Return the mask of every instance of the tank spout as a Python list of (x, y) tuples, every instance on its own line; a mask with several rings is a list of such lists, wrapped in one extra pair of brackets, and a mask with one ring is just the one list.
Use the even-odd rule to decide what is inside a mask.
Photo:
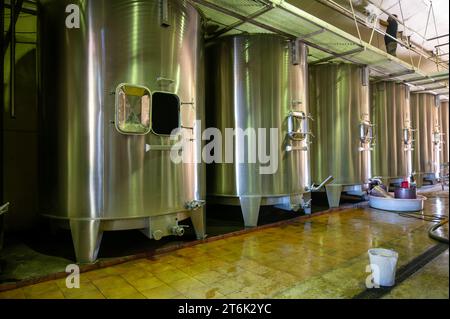
[(180, 226), (174, 226), (172, 229), (172, 234), (176, 236), (180, 236), (179, 237), (183, 236), (185, 232), (184, 227)]
[(331, 175), (325, 179), (320, 185), (316, 186), (313, 185), (311, 188), (311, 191), (315, 192), (316, 191), (320, 190), (320, 189), (334, 181), (334, 177)]

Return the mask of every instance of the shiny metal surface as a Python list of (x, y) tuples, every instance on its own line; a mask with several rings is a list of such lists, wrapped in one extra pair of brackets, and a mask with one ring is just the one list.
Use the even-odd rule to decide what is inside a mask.
[(313, 182), (317, 183), (331, 175), (335, 177), (335, 185), (361, 185), (366, 184), (371, 176), (371, 157), (370, 152), (372, 132), (370, 120), (368, 74), (363, 67), (349, 64), (323, 64), (310, 67), (309, 72), (309, 102), (311, 113), (315, 120), (312, 124), (312, 131), (315, 136), (314, 142), (311, 146), (311, 167)]
[[(195, 134), (200, 128), (195, 125), (195, 119), (200, 120), (204, 117), (201, 20), (199, 13), (184, 1), (168, 0), (168, 18), (163, 27), (160, 15), (164, 1), (143, 1), (121, 0), (105, 1), (89, 0), (82, 3), (80, 29), (64, 29), (66, 16), (65, 9), (72, 1), (67, 0), (40, 0), (39, 5), (40, 76), (42, 145), (41, 160), (43, 172), (40, 199), (40, 212), (46, 216), (71, 219), (73, 233), (78, 235), (78, 225), (95, 238), (96, 229), (102, 230), (94, 221), (102, 221), (114, 219), (127, 220), (137, 218), (148, 218), (148, 229), (152, 229), (152, 218), (174, 213), (175, 218), (162, 231), (166, 234), (176, 221), (176, 214), (186, 212), (185, 203), (204, 199), (202, 164), (175, 164), (170, 159), (170, 153), (151, 146), (171, 145), (170, 136), (163, 136), (150, 133), (143, 135), (128, 135), (119, 133), (115, 126), (115, 91), (120, 84), (124, 83), (146, 87), (153, 93), (162, 91), (176, 94), (181, 102), (180, 112), (183, 134)], [(193, 161), (202, 141), (194, 140), (183, 151)], [(92, 252), (96, 240), (90, 240), (88, 257), (82, 258), (91, 261), (96, 254)], [(204, 229), (198, 229), (199, 238), (204, 236)], [(90, 221), (83, 224), (79, 220)]]
[(381, 82), (371, 85), (371, 111), (376, 133), (376, 141), (372, 155), (372, 173), (374, 177), (378, 177), (382, 179), (395, 179), (408, 177), (412, 172), (412, 146), (413, 132), (411, 129), (410, 106), (410, 95), (409, 88), (403, 84), (397, 84), (393, 82)]
[(442, 132), (443, 143), (441, 147), (442, 148), (441, 157), (441, 163), (448, 163), (449, 161), (449, 147), (450, 143), (449, 130), (449, 105), (448, 101), (444, 101), (440, 103), (439, 111), (439, 115), (441, 134)]
[[(224, 37), (216, 40), (207, 48), (207, 114), (208, 126), (217, 128), (224, 134), (226, 128), (257, 129), (264, 128), (268, 137), (270, 128), (278, 128), (278, 147), (275, 154), (278, 158), (278, 170), (273, 174), (260, 174), (260, 166), (266, 166), (257, 159), (256, 163), (236, 163), (236, 155), (234, 163), (218, 163), (207, 165), (208, 194), (218, 200), (225, 197), (239, 197), (243, 209), (246, 226), (256, 226), (261, 197), (296, 197), (297, 204), (301, 194), (307, 193), (310, 185), (309, 164), (308, 107), (306, 91), (307, 87), (307, 58), (305, 45), (298, 42), (291, 42), (281, 36), (265, 34), (254, 34)], [(243, 149), (248, 159), (249, 152), (242, 140), (235, 139), (234, 150)], [(291, 131), (294, 120), (300, 122), (301, 130), (300, 134)]]
[(412, 127), (417, 130), (415, 137), (413, 157), (413, 170), (417, 176), (417, 180), (427, 179), (434, 180), (438, 171), (438, 164), (439, 160), (436, 156), (436, 151), (434, 143), (434, 132), (439, 129), (438, 109), (436, 106), (436, 97), (431, 94), (413, 94), (411, 96), (411, 111)]

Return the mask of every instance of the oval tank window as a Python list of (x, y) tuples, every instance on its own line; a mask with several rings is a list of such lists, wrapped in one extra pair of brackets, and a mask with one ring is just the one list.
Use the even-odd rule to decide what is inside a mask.
[(180, 101), (177, 95), (171, 93), (161, 92), (154, 92), (152, 95), (152, 130), (155, 134), (162, 135), (171, 135), (173, 130), (180, 127)]
[(150, 132), (150, 119), (151, 97), (151, 93), (148, 89), (144, 87), (125, 84), (120, 84), (116, 91), (116, 127), (121, 134), (133, 134), (142, 135)]

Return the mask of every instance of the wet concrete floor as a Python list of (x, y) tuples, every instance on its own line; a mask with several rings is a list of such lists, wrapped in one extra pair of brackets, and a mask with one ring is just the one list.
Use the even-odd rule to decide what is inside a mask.
[[(297, 220), (293, 222), (211, 242), (204, 243), (147, 259), (140, 259), (107, 268), (81, 273), (81, 289), (67, 289), (65, 279), (59, 279), (0, 293), (0, 298), (81, 298), (85, 299), (110, 298), (351, 298), (366, 289), (368, 259), (367, 250), (376, 247), (393, 249), (399, 253), (398, 267), (402, 267), (419, 255), (436, 245), (435, 241), (428, 236), (428, 230), (432, 223), (417, 218), (407, 217), (394, 213), (362, 207), (316, 216), (308, 220)], [(385, 298), (449, 298), (448, 250), (393, 289)], [(432, 191), (426, 204), (424, 214), (448, 215), (448, 192), (438, 193)], [(448, 226), (440, 230), (448, 239)]]

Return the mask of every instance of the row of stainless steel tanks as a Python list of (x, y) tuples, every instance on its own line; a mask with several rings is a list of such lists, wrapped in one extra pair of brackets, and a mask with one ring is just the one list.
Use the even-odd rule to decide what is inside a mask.
[[(326, 64), (310, 66), (308, 79), (307, 48), (301, 42), (267, 34), (224, 36), (204, 45), (200, 12), (185, 1), (88, 0), (83, 2), (80, 28), (65, 28), (65, 9), (73, 0), (39, 0), (39, 25), (41, 148), (42, 185), (40, 189), (40, 213), (70, 228), (78, 262), (91, 262), (96, 259), (103, 230), (141, 229), (150, 238), (157, 239), (169, 235), (182, 235), (184, 231), (179, 221), (191, 217), (198, 239), (205, 236), (204, 204), (208, 193), (208, 201), (241, 206), (246, 226), (257, 226), (260, 205), (276, 205), (287, 210), (310, 210), (310, 194), (317, 184), (334, 175), (335, 182), (326, 186), (331, 206), (338, 205), (341, 191), (362, 194), (370, 178), (378, 176), (387, 179), (405, 178), (415, 171), (419, 175), (434, 174), (437, 159), (434, 144), (439, 136), (438, 114), (434, 96), (426, 94), (410, 94), (407, 86), (390, 82), (375, 83), (370, 90), (368, 68), (347, 64)], [(202, 124), (204, 128), (215, 127), (225, 136), (225, 129), (242, 130), (246, 135), (233, 137), (231, 160), (205, 165), (202, 161)], [(262, 173), (269, 163), (249, 145), (257, 141), (276, 156), (276, 169), (270, 173)], [(230, 151), (227, 141), (213, 151), (213, 156)], [(255, 138), (248, 129), (265, 130), (267, 139)], [(187, 142), (177, 150), (174, 132), (182, 135)], [(186, 159), (180, 162), (172, 160), (174, 151)], [(448, 103), (440, 109), (448, 113)], [(278, 134), (269, 135), (270, 128)]]

